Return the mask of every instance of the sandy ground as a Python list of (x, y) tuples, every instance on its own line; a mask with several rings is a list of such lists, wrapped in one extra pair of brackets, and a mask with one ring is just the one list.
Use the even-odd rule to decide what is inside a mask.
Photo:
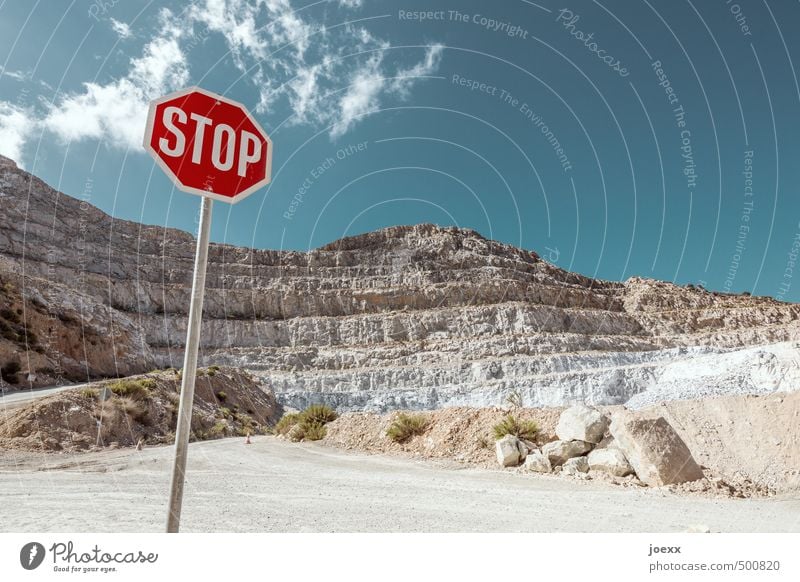
[[(245, 446), (241, 438), (193, 443), (190, 449), (188, 481), (184, 502), (183, 531), (359, 532), (516, 532), (520, 531), (571, 532), (679, 532), (694, 524), (707, 525), (714, 532), (800, 532), (800, 499), (785, 497), (765, 499), (714, 499), (679, 496), (664, 491), (615, 487), (597, 482), (581, 482), (488, 469), (466, 468), (449, 463), (350, 453), (314, 444), (293, 444), (270, 437), (256, 437), (253, 445)], [(172, 447), (155, 447), (139, 451), (124, 449), (74, 455), (61, 455), (9, 452), (0, 454), (0, 528), (4, 531), (162, 531)]]

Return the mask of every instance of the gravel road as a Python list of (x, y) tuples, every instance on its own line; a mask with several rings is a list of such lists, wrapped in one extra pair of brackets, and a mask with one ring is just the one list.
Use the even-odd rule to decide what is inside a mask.
[(66, 390), (77, 389), (87, 385), (88, 384), (69, 384), (71, 385), (44, 387), (46, 388), (27, 389), (11, 392), (7, 392), (0, 395), (0, 414), (11, 409), (22, 406), (36, 399)]
[[(191, 444), (188, 479), (184, 503), (182, 531), (353, 532), (679, 532), (694, 524), (708, 525), (715, 532), (800, 532), (800, 499), (781, 498), (736, 500), (674, 495), (654, 490), (616, 487), (596, 482), (579, 482), (547, 476), (519, 475), (509, 471), (475, 469), (392, 457), (352, 454), (314, 444), (292, 444), (270, 437), (257, 437), (249, 447), (237, 438)], [(78, 455), (49, 455), (6, 452), (0, 453), (0, 528), (4, 531), (162, 531), (172, 447), (156, 447), (143, 450), (116, 450)]]

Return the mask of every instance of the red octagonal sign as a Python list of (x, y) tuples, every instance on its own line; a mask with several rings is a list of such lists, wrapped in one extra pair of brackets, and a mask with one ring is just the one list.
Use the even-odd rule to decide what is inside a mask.
[(240, 201), (270, 181), (271, 173), (272, 143), (264, 131), (241, 104), (200, 88), (192, 87), (151, 101), (144, 141), (145, 148), (181, 190), (232, 203)]

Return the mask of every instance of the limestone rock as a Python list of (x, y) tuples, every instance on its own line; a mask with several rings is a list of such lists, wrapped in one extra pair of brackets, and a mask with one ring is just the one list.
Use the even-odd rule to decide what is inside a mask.
[[(301, 409), (321, 401), (342, 412), (503, 405), (510, 396), (527, 406), (560, 406), (577, 399), (590, 404), (648, 405), (654, 402), (710, 394), (781, 390), (800, 385), (800, 369), (795, 362), (800, 332), (800, 306), (764, 298), (721, 294), (640, 278), (619, 282), (597, 280), (563, 270), (530, 251), (488, 239), (471, 230), (422, 224), (393, 227), (348, 237), (307, 252), (210, 244), (201, 343), (202, 365), (219, 364), (245, 369), (259, 376), (285, 406)], [(128, 375), (158, 368), (182, 367), (196, 241), (190, 233), (113, 218), (87, 202), (57, 191), (0, 156), (0, 290), (0, 311), (25, 313), (25, 325), (39, 340), (34, 346), (19, 340), (21, 322), (6, 321), (12, 332), (0, 338), (0, 362), (20, 362), (19, 380), (29, 375), (41, 386), (94, 377)]]
[(621, 477), (631, 474), (633, 470), (626, 458), (623, 452), (614, 446), (610, 446), (601, 449), (599, 448), (590, 452), (588, 456), (588, 464), (590, 469), (604, 472), (614, 476)]
[(511, 435), (507, 435), (496, 441), (496, 454), (498, 462), (502, 467), (508, 467), (517, 466), (526, 459), (528, 451), (527, 447), (518, 437)]
[(578, 457), (574, 457), (566, 460), (562, 467), (562, 474), (571, 475), (575, 475), (579, 473), (583, 474), (589, 472), (589, 464), (586, 456), (582, 456)]
[(596, 444), (602, 440), (609, 423), (609, 419), (597, 409), (582, 404), (572, 406), (561, 413), (556, 429), (556, 434), (560, 440), (579, 440)]
[(542, 453), (547, 456), (550, 462), (554, 467), (562, 465), (569, 459), (582, 456), (589, 452), (592, 448), (592, 444), (578, 440), (571, 440), (567, 441), (559, 440), (545, 444), (541, 449)]
[(524, 469), (534, 472), (543, 473), (549, 473), (553, 470), (549, 459), (538, 450), (535, 450), (528, 453), (523, 465)]
[(687, 482), (702, 479), (704, 475), (685, 443), (666, 420), (662, 417), (648, 418), (629, 411), (622, 411), (613, 414), (610, 430), (617, 447), (622, 451), (639, 479), (650, 486), (660, 486)]

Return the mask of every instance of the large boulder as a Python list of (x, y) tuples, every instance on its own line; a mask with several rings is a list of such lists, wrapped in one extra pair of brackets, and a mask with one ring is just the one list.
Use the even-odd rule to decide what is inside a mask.
[(595, 444), (599, 443), (603, 438), (609, 424), (609, 419), (597, 409), (582, 404), (571, 407), (562, 412), (555, 430), (556, 434), (561, 441), (578, 440)]
[(507, 435), (496, 441), (496, 454), (498, 462), (502, 467), (506, 467), (517, 466), (526, 459), (528, 448), (520, 439), (512, 435)]
[(553, 470), (549, 459), (538, 450), (533, 451), (528, 453), (523, 465), (523, 468), (529, 471), (543, 473), (549, 473)]
[(693, 458), (686, 444), (663, 417), (645, 417), (629, 411), (621, 411), (613, 415), (610, 430), (615, 440), (615, 446), (622, 451), (639, 479), (650, 486), (660, 486), (695, 481), (704, 477), (702, 470)]
[(589, 453), (588, 458), (588, 465), (591, 470), (601, 471), (618, 477), (622, 477), (631, 474), (633, 470), (623, 452), (614, 446), (600, 449), (596, 449)]
[(562, 467), (562, 474), (569, 475), (575, 475), (579, 473), (587, 473), (589, 469), (589, 465), (586, 456), (581, 456), (579, 457), (574, 457), (567, 460)]
[(552, 466), (559, 466), (564, 464), (568, 459), (584, 455), (592, 449), (592, 444), (581, 440), (558, 440), (546, 444), (542, 447), (541, 451), (549, 460)]

